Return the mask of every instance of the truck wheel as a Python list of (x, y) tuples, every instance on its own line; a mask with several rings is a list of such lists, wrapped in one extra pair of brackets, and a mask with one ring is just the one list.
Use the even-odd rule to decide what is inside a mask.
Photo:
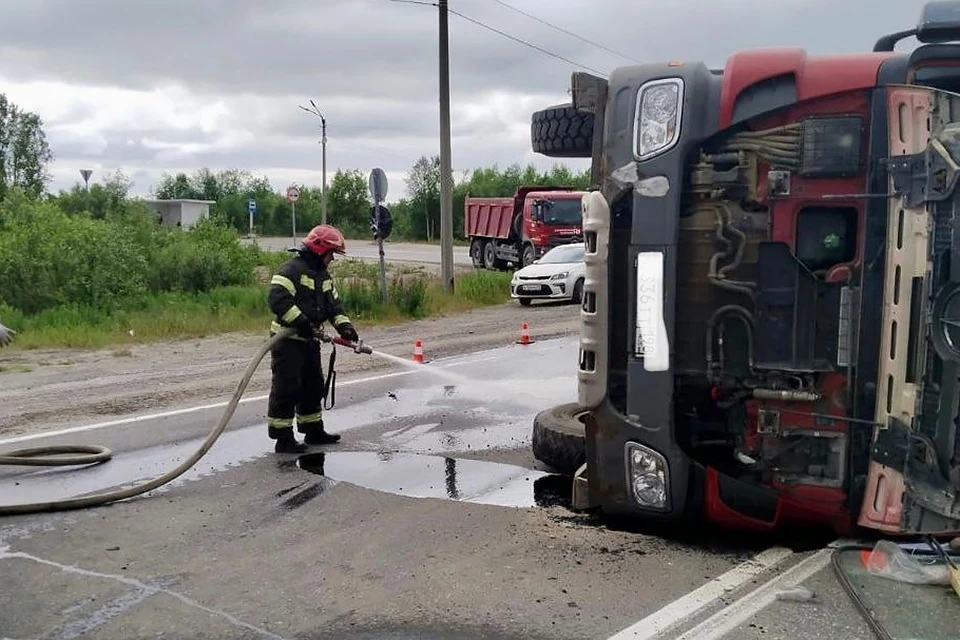
[(533, 263), (536, 258), (536, 253), (533, 245), (525, 245), (522, 255), (521, 268), (528, 266)]
[(566, 403), (540, 412), (534, 419), (532, 446), (534, 457), (541, 462), (561, 473), (572, 475), (585, 461), (585, 428), (582, 418), (586, 413), (578, 403)]
[(474, 267), (479, 268), (483, 266), (483, 240), (476, 239), (471, 243), (470, 252), (470, 256)]
[(571, 104), (553, 106), (533, 113), (531, 121), (531, 142), (533, 151), (549, 157), (564, 158), (588, 158), (592, 156), (592, 143), (594, 127), (594, 114), (576, 110)]
[(495, 256), (496, 256), (494, 243), (491, 241), (487, 241), (483, 247), (483, 266), (489, 270), (495, 270), (497, 261)]

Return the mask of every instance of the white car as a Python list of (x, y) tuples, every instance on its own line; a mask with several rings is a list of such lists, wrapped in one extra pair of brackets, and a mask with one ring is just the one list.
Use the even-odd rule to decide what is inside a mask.
[(511, 297), (518, 300), (521, 305), (530, 305), (535, 299), (552, 300), (568, 299), (576, 303), (582, 302), (585, 275), (584, 252), (584, 242), (558, 246), (550, 250), (533, 263), (515, 272), (510, 285)]

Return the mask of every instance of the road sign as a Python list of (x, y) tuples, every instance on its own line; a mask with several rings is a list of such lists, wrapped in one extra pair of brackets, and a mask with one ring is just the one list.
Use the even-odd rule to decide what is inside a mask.
[(300, 196), (300, 191), (296, 186), (292, 185), (286, 191), (287, 198), (290, 203), (294, 203), (297, 202)]
[(375, 203), (383, 202), (386, 198), (388, 187), (387, 177), (382, 169), (378, 167), (372, 170), (369, 177), (369, 186), (370, 194)]
[(255, 199), (252, 198), (248, 200), (248, 212), (251, 214), (255, 213), (257, 209), (257, 205)]
[(392, 215), (388, 208), (381, 204), (370, 207), (371, 230), (374, 235), (374, 239), (381, 240), (387, 239), (391, 235), (393, 223)]
[(85, 183), (89, 181), (89, 179), (92, 174), (92, 170), (88, 169), (82, 169), (81, 168), (80, 173)]

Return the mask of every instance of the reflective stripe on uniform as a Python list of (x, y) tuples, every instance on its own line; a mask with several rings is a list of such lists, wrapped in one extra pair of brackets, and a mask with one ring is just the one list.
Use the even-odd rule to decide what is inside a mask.
[(309, 424), (316, 423), (322, 421), (322, 410), (312, 414), (304, 415), (297, 415), (297, 423), (302, 425), (303, 424)]
[(285, 313), (282, 315), (281, 320), (285, 323), (289, 324), (291, 323), (302, 315), (302, 312), (298, 306), (294, 305)]
[(332, 323), (336, 328), (346, 323), (349, 323), (350, 321), (349, 317), (342, 315), (337, 315), (332, 319)]
[(324, 292), (328, 292), (332, 290), (333, 288), (333, 281), (329, 279), (328, 280), (324, 280), (322, 284), (322, 291)]
[(314, 279), (305, 274), (300, 276), (300, 284), (305, 287), (311, 290), (315, 290), (315, 284)]
[(274, 418), (268, 416), (267, 420), (268, 422), (268, 426), (275, 429), (284, 429), (293, 427), (293, 418)]
[(335, 289), (333, 289), (331, 293), (334, 300), (338, 300), (339, 298), (339, 294), (337, 290)]
[(271, 285), (278, 285), (282, 287), (290, 293), (291, 295), (295, 295), (295, 287), (293, 282), (288, 278), (284, 276), (280, 275), (274, 275), (271, 280)]
[[(271, 335), (278, 333), (284, 329), (289, 329), (289, 327), (285, 327), (276, 321), (272, 321), (270, 329), (271, 331)], [(306, 341), (306, 338), (299, 336), (295, 334), (291, 334), (286, 336), (287, 339), (290, 339), (302, 341)]]

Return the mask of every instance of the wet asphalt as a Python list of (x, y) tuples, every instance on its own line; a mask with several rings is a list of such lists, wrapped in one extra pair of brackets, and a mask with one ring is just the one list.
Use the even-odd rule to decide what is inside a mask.
[[(607, 638), (678, 600), (757, 553), (764, 545), (702, 531), (677, 535), (612, 529), (593, 519), (567, 511), (570, 481), (537, 464), (528, 451), (535, 412), (576, 398), (577, 339), (567, 338), (473, 354), (380, 375), (340, 379), (336, 407), (327, 414), (328, 429), (343, 434), (342, 443), (300, 456), (276, 456), (266, 435), (264, 401), (241, 403), (227, 431), (199, 464), (171, 484), (132, 501), (92, 510), (0, 520), (0, 638), (272, 637), (281, 638)], [(57, 499), (139, 482), (164, 472), (194, 450), (218, 418), (222, 406), (146, 417), (93, 430), (0, 446), (0, 450), (50, 444), (99, 444), (113, 449), (114, 459), (96, 467), (30, 470), (0, 467), (0, 501), (9, 504)], [(777, 603), (751, 614), (716, 637), (799, 638), (870, 636), (825, 569), (805, 578), (824, 593), (816, 603)], [(716, 601), (718, 606), (732, 603), (771, 576), (765, 575)], [(694, 628), (694, 618), (676, 632)]]

